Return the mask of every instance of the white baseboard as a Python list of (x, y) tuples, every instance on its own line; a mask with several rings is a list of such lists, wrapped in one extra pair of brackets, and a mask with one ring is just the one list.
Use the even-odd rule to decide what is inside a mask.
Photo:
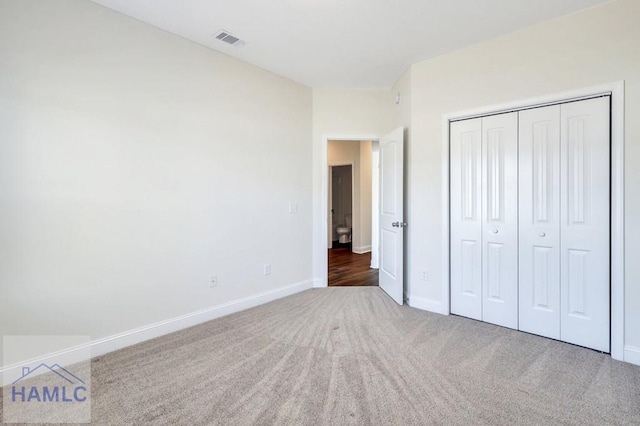
[(352, 249), (353, 253), (360, 254), (371, 252), (372, 247), (370, 246), (372, 245), (366, 245), (368, 246), (356, 247), (354, 246)]
[(441, 301), (438, 301), (426, 298), (415, 296), (410, 296), (409, 301), (409, 306), (415, 308), (432, 312), (447, 315), (450, 313), (446, 310)]
[(313, 280), (312, 283), (313, 288), (322, 288), (327, 287), (327, 284), (321, 279), (319, 278), (317, 278)]
[(640, 348), (635, 347), (627, 345), (624, 348), (624, 361), (632, 364), (639, 365), (640, 365)]
[[(69, 348), (18, 363), (6, 366), (0, 367), (0, 376), (6, 375), (10, 372), (21, 369), (23, 365), (41, 362), (46, 363), (63, 356), (67, 357), (71, 356), (76, 362), (85, 361), (87, 357), (82, 353), (95, 357), (193, 326), (218, 318), (264, 304), (312, 288), (315, 283), (309, 280), (244, 298), (207, 308), (177, 317), (158, 322), (103, 338), (97, 339), (85, 344)], [(74, 351), (79, 355), (73, 356)]]

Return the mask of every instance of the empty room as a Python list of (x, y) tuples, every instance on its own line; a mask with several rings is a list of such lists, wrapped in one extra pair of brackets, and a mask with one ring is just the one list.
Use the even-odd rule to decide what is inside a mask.
[(640, 0), (407, 0), (402, 2), (353, 0), (0, 0), (0, 419), (7, 424), (64, 423), (190, 425), (640, 424)]

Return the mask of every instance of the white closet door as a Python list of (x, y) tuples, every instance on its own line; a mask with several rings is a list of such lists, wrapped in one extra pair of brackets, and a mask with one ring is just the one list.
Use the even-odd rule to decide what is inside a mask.
[(610, 351), (610, 235), (610, 146), (609, 97), (604, 97), (561, 105), (561, 301), (561, 340), (606, 352)]
[(519, 286), (519, 329), (528, 332), (560, 340), (560, 105), (546, 107), (524, 110), (519, 113)]
[(483, 277), (483, 292), (482, 317), (484, 321), (511, 328), (518, 328), (518, 175), (518, 112), (482, 117), (482, 170), (483, 204), (482, 213), (483, 259), (482, 263)]
[(450, 152), (451, 234), (451, 313), (479, 320), (482, 320), (482, 241), (481, 208), (482, 188), (481, 169), (482, 165), (481, 118), (450, 123)]

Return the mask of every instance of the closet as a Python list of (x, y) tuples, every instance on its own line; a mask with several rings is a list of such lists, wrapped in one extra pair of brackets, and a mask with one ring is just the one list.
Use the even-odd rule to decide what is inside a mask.
[(450, 122), (450, 241), (451, 313), (608, 352), (610, 346), (610, 96), (595, 98)]

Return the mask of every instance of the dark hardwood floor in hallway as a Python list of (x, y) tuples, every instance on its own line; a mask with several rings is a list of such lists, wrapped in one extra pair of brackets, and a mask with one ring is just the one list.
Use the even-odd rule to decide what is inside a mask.
[(371, 258), (371, 253), (359, 254), (352, 253), (349, 248), (337, 248), (329, 249), (328, 262), (329, 266), (328, 275), (328, 286), (378, 286), (378, 270), (370, 268)]

